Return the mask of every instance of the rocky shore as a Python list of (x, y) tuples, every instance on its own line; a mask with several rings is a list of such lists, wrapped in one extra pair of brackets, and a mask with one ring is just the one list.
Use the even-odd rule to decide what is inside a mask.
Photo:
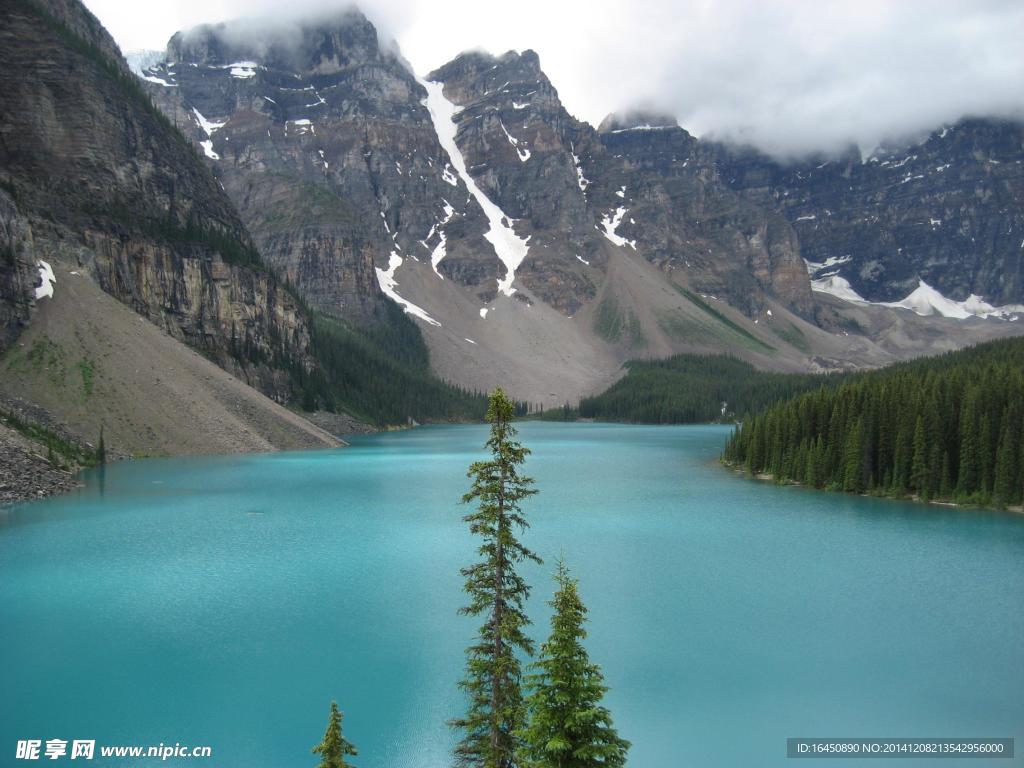
[(343, 441), (346, 436), (372, 433), (379, 431), (372, 426), (346, 413), (336, 413), (324, 411), (306, 412), (302, 414), (304, 418), (338, 439)]
[(39, 454), (40, 446), (7, 427), (0, 425), (0, 505), (35, 499), (66, 492), (81, 485), (73, 472), (60, 469), (52, 464), (44, 454)]

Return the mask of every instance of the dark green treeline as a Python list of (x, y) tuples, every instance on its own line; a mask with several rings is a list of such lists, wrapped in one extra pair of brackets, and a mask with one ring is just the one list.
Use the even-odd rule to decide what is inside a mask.
[(815, 374), (789, 374), (759, 371), (747, 362), (726, 355), (700, 355), (684, 354), (662, 360), (629, 362), (627, 376), (599, 395), (582, 399), (578, 409), (566, 408), (546, 413), (544, 418), (555, 419), (593, 418), (599, 420), (670, 424), (683, 423), (703, 423), (733, 419), (747, 412), (756, 412), (782, 399), (817, 388), (824, 382), (833, 383), (839, 376)]
[(912, 495), (924, 499), (1002, 507), (1021, 503), (1024, 483), (1024, 339), (1008, 339), (877, 371), (782, 402), (743, 422), (726, 445), (722, 460), (755, 473), (769, 473), (779, 482), (797, 482), (818, 488), (901, 497)]

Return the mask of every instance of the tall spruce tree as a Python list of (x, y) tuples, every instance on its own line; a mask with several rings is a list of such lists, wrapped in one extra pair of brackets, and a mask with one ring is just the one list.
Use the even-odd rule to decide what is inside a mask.
[(492, 458), (472, 464), (467, 475), (474, 480), (470, 491), (463, 496), (462, 503), (476, 503), (478, 509), (464, 517), (472, 533), (483, 539), (478, 549), (480, 561), (462, 570), (470, 603), (459, 611), (464, 615), (485, 617), (475, 643), (467, 649), (466, 677), (459, 684), (470, 700), (466, 715), (450, 722), (464, 733), (455, 750), (456, 764), (478, 768), (511, 768), (516, 765), (518, 735), (525, 723), (525, 709), (521, 688), (521, 668), (517, 653), (533, 654), (533, 645), (524, 629), (530, 624), (523, 607), (530, 588), (516, 570), (516, 565), (529, 559), (540, 564), (540, 559), (518, 541), (515, 534), (529, 528), (519, 503), (535, 492), (532, 479), (518, 473), (529, 450), (514, 440), (517, 431), (511, 423), (516, 407), (499, 387), (490, 396), (487, 419), (491, 426), (487, 446)]
[(600, 704), (607, 689), (599, 666), (591, 662), (582, 641), (587, 635), (584, 626), (587, 610), (578, 593), (577, 581), (570, 577), (567, 567), (560, 560), (556, 574), (557, 590), (550, 604), (554, 610), (549, 639), (542, 645), (538, 661), (532, 665), (533, 673), (527, 676), (529, 727), (524, 731), (521, 764), (525, 768), (618, 768), (624, 765), (630, 743), (617, 735), (609, 710)]
[(913, 450), (911, 468), (911, 488), (919, 492), (922, 498), (927, 498), (927, 482), (929, 467), (927, 458), (929, 447), (927, 443), (923, 416), (917, 416), (913, 439)]
[(345, 762), (345, 755), (354, 756), (358, 754), (355, 746), (344, 738), (342, 731), (342, 714), (339, 710), (336, 702), (332, 701), (328, 724), (322, 741), (312, 749), (312, 753), (321, 754), (321, 759), (318, 768), (356, 768), (352, 764)]

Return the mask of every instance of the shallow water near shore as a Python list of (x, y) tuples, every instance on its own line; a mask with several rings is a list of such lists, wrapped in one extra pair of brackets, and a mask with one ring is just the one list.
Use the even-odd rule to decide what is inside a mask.
[[(95, 739), (98, 745), (210, 745), (214, 757), (161, 764), (239, 768), (313, 766), (332, 697), (345, 713), (345, 735), (359, 747), (359, 768), (438, 768), (449, 765), (454, 736), (444, 722), (462, 711), (457, 683), (477, 621), (456, 615), (464, 601), (458, 569), (475, 559), (475, 544), (461, 520), (467, 465), (483, 456), (484, 426), (442, 426), (354, 438), (352, 447), (330, 451), (126, 462), (90, 472), (80, 492), (0, 511), (0, 749), (12, 759), (17, 739)], [(786, 737), (1024, 737), (1024, 517), (847, 496), (747, 481), (715, 463), (729, 428), (524, 423), (519, 436), (534, 452), (526, 464), (541, 493), (525, 504), (532, 526), (522, 539), (547, 561), (524, 569), (535, 589), (529, 605), (538, 641), (546, 635), (553, 563), (561, 553), (573, 569), (590, 612), (588, 647), (611, 689), (606, 699), (622, 736), (632, 741), (630, 766), (787, 766)], [(133, 766), (161, 761), (98, 758), (90, 765)], [(956, 766), (996, 764), (989, 760), (958, 759)]]

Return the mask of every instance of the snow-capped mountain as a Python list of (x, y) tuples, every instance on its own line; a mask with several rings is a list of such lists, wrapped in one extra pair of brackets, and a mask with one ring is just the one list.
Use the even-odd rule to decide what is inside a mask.
[[(360, 12), (351, 10), (304, 22), (218, 24), (177, 33), (157, 62), (151, 52), (133, 52), (130, 63), (163, 115), (192, 141), (199, 157), (178, 158), (178, 145), (133, 156), (95, 157), (98, 167), (127, 168), (106, 185), (96, 178), (94, 203), (120, 191), (125, 179), (157, 168), (186, 169), (189, 182), (142, 183), (145, 194), (104, 203), (102, 221), (123, 210), (123, 242), (136, 243), (139, 220), (164, 242), (166, 226), (235, 230), (315, 310), (370, 329), (387, 324), (398, 306), (417, 324), (430, 349), (430, 365), (443, 378), (478, 390), (500, 383), (521, 399), (558, 405), (607, 386), (628, 359), (686, 352), (729, 352), (767, 368), (793, 370), (870, 366), (1016, 331), (1022, 288), (1022, 126), (968, 119), (907, 150), (786, 165), (750, 150), (697, 139), (665, 115), (643, 111), (612, 115), (596, 128), (569, 115), (534, 51), (463, 54), (431, 73), (416, 73)], [(95, 271), (103, 287), (198, 347), (281, 343), (279, 330), (252, 327), (280, 317), (268, 284), (258, 311), (211, 295), (229, 284), (212, 272), (199, 277), (157, 258), (132, 261), (133, 246), (103, 248)], [(103, 29), (72, 0), (48, 0), (49, 13), (89, 39), (127, 74), (129, 68)], [(5, 267), (4, 321), (11, 334), (31, 311), (20, 298), (38, 270), (18, 261)], [(76, 127), (83, 93), (53, 83), (64, 130)], [(184, 213), (198, 183), (216, 206), (192, 219)], [(8, 232), (19, 232), (24, 200), (1, 200)], [(281, 400), (288, 400), (288, 377), (256, 377)], [(302, 346), (306, 329), (300, 312), (286, 337)], [(25, 136), (44, 124), (25, 101)], [(162, 124), (143, 97), (134, 108)], [(132, 101), (134, 85), (125, 84), (118, 99)], [(11, 104), (24, 96), (9, 78)], [(19, 161), (6, 158), (6, 179)]]
[(161, 50), (145, 49), (131, 49), (124, 51), (124, 58), (132, 72), (141, 77), (145, 77), (144, 72), (152, 66), (162, 61), (165, 56), (165, 51)]
[[(974, 121), (935, 136), (903, 163), (874, 158), (785, 166), (755, 152), (695, 139), (666, 115), (637, 112), (609, 116), (597, 130), (566, 112), (534, 52), (465, 53), (432, 73), (417, 77), (364, 16), (353, 11), (286, 28), (239, 21), (175, 34), (163, 61), (143, 73), (162, 109), (195, 139), (265, 255), (313, 304), (324, 311), (371, 323), (382, 300), (396, 302), (420, 323), (439, 374), (468, 386), (485, 387), (501, 381), (526, 399), (562, 402), (603, 386), (629, 357), (664, 355), (682, 351), (729, 351), (770, 367), (789, 369), (875, 364), (931, 349), (939, 338), (963, 342), (1006, 330), (982, 325), (936, 334), (930, 326), (942, 317), (1005, 319), (1021, 301), (1020, 255), (1004, 251), (1005, 233), (1020, 230), (1021, 127)], [(920, 280), (950, 304), (913, 300)]]
[(867, 301), (900, 302), (925, 283), (951, 301), (965, 302), (974, 294), (992, 306), (1024, 304), (1024, 125), (1013, 121), (971, 118), (938, 129), (914, 145), (878, 149), (867, 157), (852, 149), (843, 156), (782, 165), (754, 152), (723, 148), (717, 163), (726, 182), (753, 201), (780, 210), (797, 232), (803, 257), (813, 263), (833, 262), (821, 277), (839, 277)]

